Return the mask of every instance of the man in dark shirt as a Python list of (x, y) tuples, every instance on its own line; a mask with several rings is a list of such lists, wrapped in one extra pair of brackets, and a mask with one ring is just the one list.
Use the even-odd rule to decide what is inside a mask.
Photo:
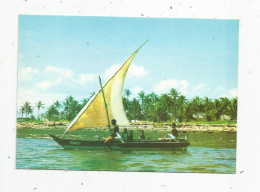
[(142, 130), (140, 135), (139, 138), (141, 140), (145, 140), (144, 130)]
[(109, 144), (110, 144), (115, 140), (113, 139), (118, 138), (123, 144), (124, 142), (119, 134), (119, 128), (116, 124), (116, 120), (114, 119), (112, 120), (111, 121), (111, 122), (114, 127), (113, 132), (110, 136), (105, 139), (104, 143)]
[(174, 122), (172, 125), (172, 130), (168, 133), (171, 134), (175, 137), (178, 137), (178, 132), (176, 128), (176, 124)]
[(128, 136), (128, 141), (132, 141), (133, 139), (133, 130), (130, 130), (130, 134)]
[(162, 139), (164, 139), (168, 136), (172, 138), (173, 139), (178, 140), (176, 139), (178, 136), (178, 132), (176, 128), (176, 123), (173, 122), (172, 125), (172, 130)]
[(113, 133), (111, 135), (114, 139), (117, 135), (118, 132), (119, 134), (119, 128), (116, 124), (116, 120), (114, 119), (112, 119), (111, 122), (114, 127)]

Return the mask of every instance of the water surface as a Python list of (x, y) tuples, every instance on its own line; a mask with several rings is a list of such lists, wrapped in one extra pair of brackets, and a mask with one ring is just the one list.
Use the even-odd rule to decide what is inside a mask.
[(160, 172), (190, 172), (213, 173), (235, 173), (236, 163), (236, 149), (232, 148), (193, 147), (188, 147), (187, 151), (160, 151), (138, 150), (88, 150), (65, 150), (54, 141), (46, 139), (21, 138), (17, 138), (16, 159), (16, 167), (23, 169), (47, 169), (70, 170), (93, 170), (116, 171), (144, 171), (149, 172), (153, 171)]

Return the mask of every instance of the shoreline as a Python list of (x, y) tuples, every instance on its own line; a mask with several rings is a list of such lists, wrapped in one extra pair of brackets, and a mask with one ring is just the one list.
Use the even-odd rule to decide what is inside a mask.
[[(208, 124), (186, 123), (177, 123), (177, 130), (181, 132), (233, 132), (237, 132), (237, 124)], [(28, 128), (39, 129), (53, 129), (51, 128), (60, 129), (66, 129), (70, 123), (66, 122), (44, 121), (46, 122), (17, 122), (17, 129), (24, 129)], [(157, 124), (159, 123), (147, 123), (138, 122), (129, 124), (131, 125), (126, 127), (122, 126), (119, 129), (128, 128), (132, 130), (136, 130), (143, 129), (141, 130), (162, 131), (167, 131), (171, 130), (171, 124), (169, 123)], [(88, 129), (97, 130), (107, 130), (107, 127), (102, 127), (98, 128), (90, 128)]]

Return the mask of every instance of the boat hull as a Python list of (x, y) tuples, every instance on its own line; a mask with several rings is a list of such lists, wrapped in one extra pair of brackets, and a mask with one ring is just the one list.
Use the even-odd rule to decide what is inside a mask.
[(52, 138), (60, 145), (65, 149), (108, 149), (106, 148), (115, 149), (146, 149), (153, 150), (151, 149), (158, 150), (186, 150), (190, 143), (188, 141), (182, 140), (181, 140), (177, 142), (169, 141), (149, 140), (144, 140), (130, 141), (122, 143), (120, 141), (116, 141), (112, 143), (109, 145), (104, 143), (104, 141), (100, 140), (84, 140), (62, 139), (56, 136), (50, 134), (49, 136)]

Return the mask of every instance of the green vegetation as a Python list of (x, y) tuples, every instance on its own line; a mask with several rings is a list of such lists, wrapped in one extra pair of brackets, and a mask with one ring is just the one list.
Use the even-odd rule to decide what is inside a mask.
[[(230, 99), (225, 97), (222, 97), (214, 100), (207, 97), (203, 98), (197, 97), (188, 100), (185, 96), (180, 94), (176, 89), (172, 88), (169, 93), (160, 95), (160, 96), (154, 93), (146, 94), (142, 91), (138, 93), (138, 97), (130, 99), (131, 93), (129, 89), (124, 90), (123, 103), (128, 120), (136, 120), (158, 122), (171, 122), (173, 119), (178, 122), (189, 122), (205, 124), (205, 123), (212, 124), (217, 124), (224, 123), (224, 124), (236, 122), (237, 116), (237, 98)], [(39, 114), (40, 110), (44, 108), (44, 104), (40, 101), (35, 104), (35, 107), (38, 113), (38, 117), (37, 120), (62, 121), (72, 121), (78, 113), (95, 93), (94, 92), (87, 98), (85, 98), (80, 101), (75, 100), (73, 96), (69, 96), (63, 101), (55, 101), (52, 105), (47, 107), (44, 113)], [(29, 120), (31, 121), (36, 120), (33, 114), (33, 108), (27, 100), (22, 107), (21, 106), (18, 112), (24, 120)]]
[(43, 105), (42, 101), (39, 101), (35, 104), (38, 111), (38, 120), (40, 120), (40, 118), (39, 113), (41, 108), (44, 108), (44, 103)]
[(142, 91), (138, 94), (138, 98), (134, 98), (130, 101), (129, 97), (131, 94), (130, 90), (125, 90), (123, 100), (124, 108), (126, 112), (128, 119), (133, 120), (138, 120), (158, 122), (165, 122), (170, 121), (173, 119), (178, 122), (211, 122), (218, 123), (222, 121), (223, 123), (229, 122), (234, 123), (237, 118), (237, 98), (230, 99), (225, 97), (213, 100), (207, 97), (203, 98), (198, 97), (198, 96), (189, 100), (183, 95), (182, 95), (175, 89), (171, 89), (170, 93), (159, 96), (154, 93), (146, 94)]
[(31, 105), (27, 100), (23, 105), (22, 107), (21, 105), (20, 112), (22, 115), (22, 117), (24, 113), (27, 119), (29, 115), (32, 114), (33, 110)]

